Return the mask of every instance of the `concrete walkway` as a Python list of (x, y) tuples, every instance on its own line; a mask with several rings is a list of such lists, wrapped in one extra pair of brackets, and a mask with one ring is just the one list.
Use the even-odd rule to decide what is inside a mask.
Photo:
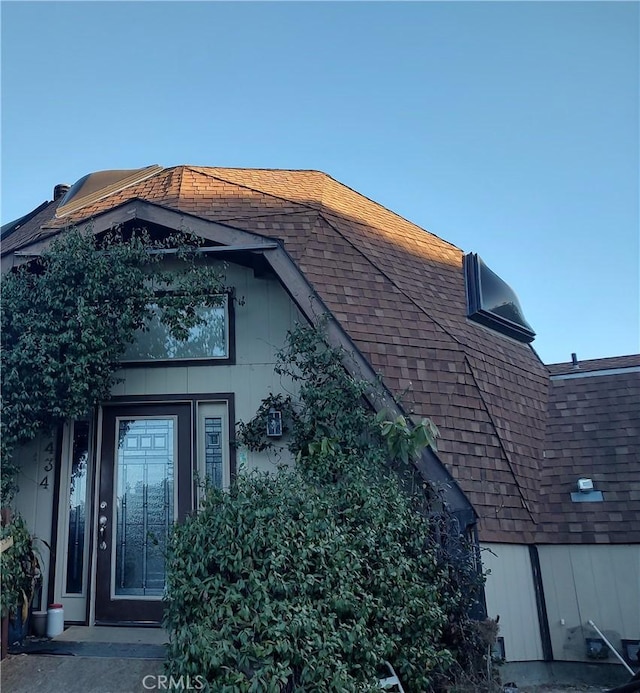
[(168, 638), (162, 629), (80, 627), (72, 626), (55, 639), (29, 638), (22, 648), (10, 648), (14, 653), (7, 656), (0, 666), (0, 684), (2, 693), (104, 693), (136, 693), (163, 689), (158, 677), (163, 675), (164, 645)]
[[(29, 638), (24, 648), (13, 648), (13, 652), (0, 664), (0, 688), (3, 693), (144, 693), (150, 691), (168, 690), (167, 682), (157, 677), (164, 676), (163, 664), (168, 636), (162, 629), (87, 627), (71, 626), (53, 640), (45, 638)], [(601, 693), (605, 687), (581, 685), (546, 685), (518, 685), (518, 693)]]
[(163, 674), (163, 663), (157, 660), (148, 660), (58, 655), (8, 655), (0, 666), (0, 682), (2, 693), (136, 693), (158, 689), (158, 676)]

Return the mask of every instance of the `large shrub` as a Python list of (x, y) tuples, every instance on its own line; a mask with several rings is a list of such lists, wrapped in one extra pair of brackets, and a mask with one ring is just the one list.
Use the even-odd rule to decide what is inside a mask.
[(273, 404), (283, 411), (289, 447), (296, 457), (296, 469), (282, 468), (270, 475), (242, 474), (228, 492), (211, 490), (203, 510), (175, 529), (168, 555), (169, 568), (165, 625), (171, 634), (167, 669), (174, 678), (202, 676), (211, 691), (358, 691), (375, 689), (382, 663), (391, 662), (407, 691), (421, 692), (438, 689), (454, 671), (473, 678), (473, 667), (483, 666), (486, 647), (468, 626), (468, 609), (479, 581), (471, 553), (462, 551), (456, 536), (452, 553), (446, 512), (438, 505), (437, 521), (421, 483), (416, 484), (411, 459), (437, 432), (427, 420), (412, 431), (403, 419), (381, 422), (365, 403), (366, 386), (344, 371), (341, 352), (331, 349), (315, 330), (299, 328), (290, 335), (276, 370), (299, 382), (297, 398), (267, 397), (254, 420), (239, 426), (239, 442), (257, 451), (268, 446), (264, 416)]
[(175, 675), (205, 676), (213, 691), (249, 690), (356, 691), (375, 684), (380, 664), (389, 659), (411, 691), (426, 691), (433, 682), (433, 673), (445, 669), (452, 659), (448, 651), (438, 646), (446, 615), (439, 598), (443, 576), (429, 551), (429, 527), (425, 519), (412, 510), (393, 479), (379, 479), (373, 483), (357, 469), (334, 485), (319, 487), (298, 471), (283, 470), (274, 476), (243, 476), (229, 493), (212, 492), (203, 511), (176, 530), (171, 554), (166, 623), (173, 634), (170, 650), (170, 672)]

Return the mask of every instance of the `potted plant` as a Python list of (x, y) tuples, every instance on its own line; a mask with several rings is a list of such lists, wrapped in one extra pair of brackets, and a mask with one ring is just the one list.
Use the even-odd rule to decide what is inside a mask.
[(2, 587), (0, 599), (2, 618), (8, 618), (8, 645), (22, 641), (28, 632), (29, 615), (33, 599), (42, 581), (42, 574), (33, 539), (21, 515), (17, 515), (1, 527), (0, 536), (6, 547), (0, 555), (0, 572), (2, 580)]

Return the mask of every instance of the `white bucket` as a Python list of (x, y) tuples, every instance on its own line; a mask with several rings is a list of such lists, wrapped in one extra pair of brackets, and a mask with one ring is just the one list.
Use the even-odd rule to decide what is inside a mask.
[(64, 612), (62, 604), (52, 604), (48, 606), (47, 615), (47, 631), (46, 633), (47, 637), (52, 638), (64, 632)]

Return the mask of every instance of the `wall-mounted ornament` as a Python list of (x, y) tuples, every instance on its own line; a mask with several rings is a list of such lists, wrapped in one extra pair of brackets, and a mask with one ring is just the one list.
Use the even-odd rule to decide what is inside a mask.
[(271, 408), (268, 413), (267, 418), (267, 437), (282, 437), (282, 415), (280, 411)]

